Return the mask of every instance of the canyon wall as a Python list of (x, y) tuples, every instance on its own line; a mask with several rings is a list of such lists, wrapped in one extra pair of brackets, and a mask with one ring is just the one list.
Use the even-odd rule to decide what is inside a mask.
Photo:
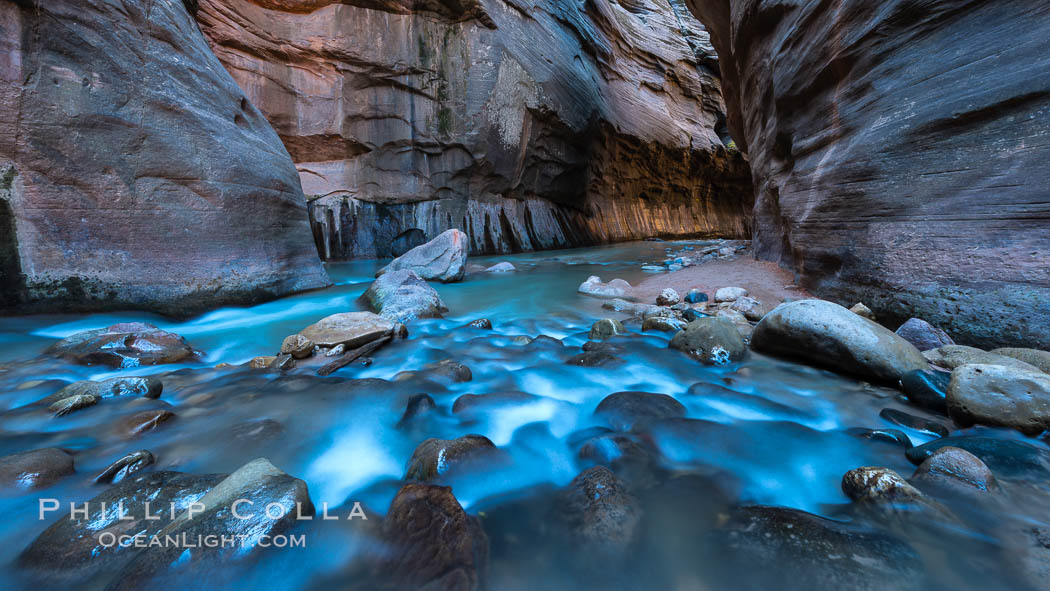
[(195, 0), (0, 1), (0, 308), (21, 311), (141, 308), (182, 316), (221, 304), (251, 302), (329, 283), (311, 240), (306, 205), (296, 170), (275, 131), (253, 106), (212, 53), (193, 18)]
[(198, 21), (218, 57), (278, 132), (296, 164), (311, 205), (314, 234), (324, 258), (389, 257), (393, 238), (416, 227), (429, 238), (452, 226), (468, 232), (473, 253), (506, 252), (608, 242), (657, 235), (703, 234), (739, 238), (750, 236), (751, 180), (745, 159), (728, 144), (716, 58), (703, 29), (679, 0), (652, 0), (564, 2), (549, 0), (475, 0), (461, 3), (354, 0), (201, 0)]
[(756, 188), (755, 235), (757, 255), (793, 267), (810, 291), (846, 303), (864, 300), (884, 321), (901, 321), (914, 314), (942, 327), (963, 342), (979, 345), (1025, 345), (1050, 348), (1050, 99), (1050, 3), (1019, 0), (688, 0), (690, 9), (705, 23), (718, 54), (733, 136), (749, 156)]

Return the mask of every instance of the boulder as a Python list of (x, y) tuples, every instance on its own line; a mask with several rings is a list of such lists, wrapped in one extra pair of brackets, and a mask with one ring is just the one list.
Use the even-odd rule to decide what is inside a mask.
[(50, 485), (64, 477), (74, 473), (74, 460), (70, 454), (60, 449), (54, 448), (45, 448), (12, 454), (0, 457), (0, 487), (7, 489), (33, 489), (42, 488)]
[(472, 372), (469, 367), (451, 359), (446, 359), (440, 361), (429, 363), (423, 366), (419, 373), (429, 379), (445, 385), (468, 382), (473, 378)]
[(919, 318), (910, 318), (895, 331), (898, 335), (914, 345), (920, 352), (938, 348), (943, 346), (955, 344), (949, 335), (944, 331)]
[(732, 322), (724, 318), (700, 318), (689, 323), (670, 340), (669, 347), (685, 352), (706, 365), (722, 365), (742, 359), (747, 354), (747, 347), (740, 333)]
[(872, 310), (862, 303), (858, 302), (851, 307), (850, 311), (860, 316), (872, 321), (876, 321), (876, 318)]
[(494, 273), (511, 272), (516, 271), (514, 265), (508, 262), (504, 261), (491, 266), (485, 269), (486, 272)]
[(631, 391), (624, 391), (611, 394), (603, 399), (596, 408), (594, 415), (603, 420), (613, 428), (622, 431), (628, 431), (637, 426), (660, 419), (685, 417), (686, 408), (674, 398), (666, 394)]
[(97, 395), (89, 394), (79, 394), (63, 398), (52, 403), (48, 406), (48, 410), (58, 417), (64, 416), (78, 410), (90, 407), (98, 403), (100, 399)]
[(485, 587), (489, 556), (489, 541), (478, 520), (465, 512), (448, 487), (414, 483), (403, 485), (395, 496), (382, 523), (381, 540), (387, 550), (374, 566), (374, 577), (380, 582), (373, 588), (388, 589), (421, 589), (457, 591), (479, 591)]
[(488, 438), (480, 435), (468, 435), (450, 440), (431, 438), (420, 443), (414, 451), (406, 467), (405, 479), (426, 482), (435, 481), (453, 471), (474, 468), (495, 456), (498, 449)]
[(999, 365), (973, 365), (961, 365), (953, 371), (946, 397), (949, 415), (961, 425), (983, 424), (1010, 427), (1029, 434), (1038, 434), (1050, 427), (1050, 375), (1037, 370), (1032, 371)]
[(665, 316), (649, 316), (644, 319), (641, 328), (643, 332), (654, 330), (664, 332), (676, 333), (684, 328), (687, 323), (684, 320), (673, 317)]
[(452, 413), (458, 415), (472, 418), (483, 417), (489, 412), (503, 407), (523, 405), (542, 400), (542, 397), (518, 391), (506, 391), (481, 394), (465, 394), (457, 398), (452, 405)]
[(421, 318), (440, 318), (448, 309), (436, 291), (412, 270), (399, 270), (385, 273), (374, 281), (362, 297), (372, 311), (378, 313), (386, 319), (398, 322), (404, 322)]
[(445, 283), (459, 281), (464, 277), (465, 265), (469, 249), (469, 243), (466, 234), (457, 229), (449, 229), (425, 244), (415, 247), (392, 261), (377, 272), (376, 277), (395, 271), (410, 270), (425, 280), (433, 280)]
[(176, 418), (176, 414), (168, 410), (158, 409), (138, 412), (121, 418), (116, 422), (116, 431), (123, 437), (127, 439), (131, 439), (142, 435), (158, 428), (162, 425)]
[(412, 396), (408, 401), (405, 409), (399, 421), (396, 425), (398, 429), (405, 429), (413, 426), (421, 418), (437, 409), (437, 405), (433, 398), (428, 394), (424, 393), (419, 393)]
[[(295, 359), (304, 359), (312, 355), (315, 344), (311, 339), (301, 334), (294, 334), (285, 338), (281, 344), (280, 353), (289, 355)], [(314, 327), (316, 332), (323, 332), (326, 330), (339, 330), (340, 325), (345, 326), (349, 323), (337, 321), (333, 321), (323, 328), (319, 328), (317, 324), (311, 326)], [(322, 320), (318, 324), (322, 324), (334, 318), (334, 315)]]
[(714, 301), (717, 303), (728, 302), (733, 302), (742, 297), (748, 296), (749, 294), (748, 290), (740, 287), (724, 287), (717, 290), (714, 297)]
[(152, 453), (147, 450), (140, 450), (128, 454), (120, 458), (111, 464), (101, 473), (95, 477), (94, 481), (99, 484), (113, 484), (118, 483), (130, 476), (155, 463), (155, 458)]
[[(303, 329), (298, 334), (288, 337), (282, 345), (281, 352), (291, 354), (305, 350), (305, 342), (328, 348), (342, 345), (347, 349), (356, 348), (390, 334), (393, 330), (395, 324), (386, 318), (370, 312), (351, 312), (330, 315)], [(295, 341), (289, 344), (289, 340)], [(287, 351), (285, 345), (289, 345)]]
[(590, 276), (586, 281), (579, 286), (578, 292), (600, 298), (623, 298), (630, 297), (632, 287), (627, 281), (620, 279), (614, 279), (608, 283), (603, 283), (599, 276)]
[(916, 431), (926, 436), (939, 437), (947, 437), (950, 431), (946, 426), (938, 422), (930, 420), (903, 412), (896, 409), (886, 408), (880, 411), (879, 416), (890, 423)]
[(1016, 359), (1033, 366), (1046, 373), (1050, 373), (1050, 352), (1035, 349), (1025, 348), (1001, 348), (992, 350), (988, 353), (999, 355)]
[(656, 304), (660, 306), (672, 306), (681, 302), (681, 299), (678, 293), (672, 288), (666, 288), (660, 292), (656, 299)]
[(82, 365), (105, 365), (115, 368), (123, 368), (191, 361), (196, 359), (196, 354), (186, 341), (179, 335), (162, 330), (151, 324), (134, 322), (113, 325), (105, 328), (85, 331), (74, 334), (50, 346), (45, 353)]
[(734, 301), (730, 309), (742, 314), (746, 320), (758, 322), (769, 311), (767, 307), (763, 305), (757, 299), (745, 296)]
[(960, 448), (949, 446), (945, 446), (936, 450), (924, 460), (915, 471), (911, 479), (916, 485), (929, 487), (935, 489), (947, 489), (964, 492), (987, 492), (998, 489), (998, 484), (993, 473), (980, 458)]
[(642, 508), (637, 499), (627, 490), (625, 485), (605, 466), (595, 466), (579, 474), (560, 495), (556, 514), (569, 539), (586, 553), (615, 556), (624, 553), (632, 543), (640, 527)]
[(620, 321), (614, 319), (606, 318), (598, 321), (593, 324), (587, 337), (592, 340), (603, 340), (614, 336), (626, 334), (626, 330)]
[(932, 364), (951, 370), (963, 365), (973, 364), (988, 365), (1000, 365), (1017, 369), (1031, 371), (1040, 371), (1038, 368), (1016, 358), (987, 352), (977, 348), (959, 345), (948, 345), (923, 352), (924, 357)]
[(761, 320), (755, 328), (750, 345), (758, 351), (800, 359), (845, 373), (854, 374), (879, 382), (896, 384), (906, 372), (919, 369), (927, 369), (928, 365), (922, 354), (912, 345), (886, 328), (859, 316), (836, 304), (821, 300), (801, 300), (780, 305)]
[(950, 513), (945, 508), (926, 496), (896, 472), (888, 468), (878, 467), (861, 467), (848, 472), (843, 476), (841, 486), (844, 493), (851, 498), (860, 509), (880, 518), (895, 521), (908, 521), (916, 511), (925, 511), (930, 516), (942, 517), (951, 519)]

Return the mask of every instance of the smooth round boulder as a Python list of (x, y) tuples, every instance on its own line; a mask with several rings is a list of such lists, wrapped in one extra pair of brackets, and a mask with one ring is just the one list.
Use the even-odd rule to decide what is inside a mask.
[(1015, 358), (984, 351), (973, 347), (958, 345), (948, 345), (923, 352), (924, 357), (932, 364), (949, 370), (953, 370), (963, 365), (979, 364), (986, 365), (1000, 365), (1028, 371), (1041, 371), (1037, 367)]
[(919, 351), (925, 351), (948, 345), (956, 344), (947, 333), (941, 329), (935, 327), (920, 318), (910, 318), (895, 331), (898, 335), (914, 345)]
[(427, 482), (436, 480), (452, 471), (472, 467), (495, 455), (498, 449), (487, 437), (472, 434), (450, 440), (431, 438), (420, 443), (414, 451), (407, 465), (405, 479)]
[(915, 471), (911, 479), (914, 483), (939, 488), (946, 488), (968, 492), (977, 491), (987, 492), (999, 488), (993, 473), (981, 459), (967, 451), (957, 447), (945, 446), (935, 451), (924, 460)]
[(65, 386), (55, 393), (41, 400), (40, 403), (47, 404), (75, 396), (84, 395), (96, 397), (100, 399), (125, 396), (141, 396), (146, 398), (157, 399), (163, 391), (163, 385), (160, 379), (152, 376), (130, 376), (128, 377), (119, 377), (98, 381), (85, 380), (74, 382)]
[[(359, 347), (391, 333), (395, 325), (390, 320), (370, 312), (347, 312), (328, 316), (306, 327), (297, 334), (285, 339), (285, 344), (290, 345), (289, 350), (305, 344), (301, 340), (292, 345), (289, 341), (299, 337), (316, 345), (327, 348), (343, 345), (347, 350)], [(286, 350), (283, 344), (281, 353), (292, 353)]]
[(751, 345), (755, 350), (775, 355), (798, 359), (841, 372), (856, 375), (878, 382), (896, 384), (908, 371), (928, 369), (928, 365), (922, 354), (912, 345), (891, 331), (836, 304), (821, 300), (809, 299), (782, 304), (764, 316), (752, 332)]
[(671, 306), (679, 303), (681, 299), (678, 293), (673, 288), (664, 288), (656, 298), (656, 304), (660, 306)]
[(882, 467), (861, 467), (849, 471), (842, 477), (841, 486), (843, 492), (855, 502), (880, 504), (885, 503), (910, 503), (921, 502), (925, 500), (921, 492), (910, 484), (894, 470)]
[(714, 301), (717, 303), (728, 302), (733, 302), (742, 297), (748, 296), (749, 294), (748, 290), (740, 287), (724, 287), (717, 290), (714, 297)]
[(700, 318), (688, 324), (671, 339), (669, 347), (686, 353), (707, 365), (724, 365), (741, 359), (746, 355), (747, 347), (734, 324), (725, 318)]
[(1034, 436), (1050, 428), (1050, 375), (1037, 370), (1031, 371), (999, 365), (975, 365), (962, 365), (953, 370), (946, 397), (949, 416), (958, 423), (965, 426), (979, 424), (1009, 427)]
[[(301, 334), (295, 334), (287, 336), (283, 341), (280, 349), (280, 353), (289, 355), (295, 359), (304, 359), (312, 355), (315, 344), (311, 339)], [(332, 321), (332, 325), (337, 324)], [(327, 318), (320, 321), (324, 322)], [(317, 332), (323, 332), (321, 329)]]
[(1025, 348), (1001, 348), (990, 351), (989, 353), (1012, 358), (1026, 363), (1033, 366), (1046, 373), (1050, 373), (1050, 352), (1035, 349)]
[(469, 239), (465, 233), (457, 229), (449, 229), (428, 242), (413, 248), (395, 259), (376, 273), (377, 278), (394, 271), (412, 271), (424, 280), (435, 280), (445, 283), (459, 281), (464, 277), (466, 260), (469, 248)]
[(618, 335), (623, 335), (627, 332), (622, 323), (618, 320), (609, 318), (605, 318), (597, 321), (592, 326), (589, 332), (588, 338), (592, 340), (603, 340)]
[(594, 415), (603, 420), (612, 428), (622, 431), (628, 431), (636, 426), (640, 426), (660, 419), (684, 417), (686, 413), (686, 408), (674, 398), (665, 394), (634, 391), (625, 391), (611, 394), (603, 399), (596, 408)]
[(125, 368), (149, 365), (176, 363), (195, 359), (197, 354), (181, 336), (158, 328), (151, 324), (134, 322), (117, 324), (105, 328), (80, 332), (70, 336), (50, 346), (45, 353), (82, 365), (105, 365), (115, 368)]
[(64, 477), (74, 473), (74, 460), (70, 454), (60, 449), (54, 448), (45, 448), (17, 453), (0, 457), (0, 487), (11, 489), (33, 489), (42, 488), (50, 485)]

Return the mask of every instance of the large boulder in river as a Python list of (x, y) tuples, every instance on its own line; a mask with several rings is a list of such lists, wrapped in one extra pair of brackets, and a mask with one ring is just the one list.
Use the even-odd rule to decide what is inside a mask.
[(465, 272), (465, 265), (469, 249), (467, 237), (461, 230), (451, 229), (442, 233), (430, 241), (414, 248), (395, 259), (376, 273), (377, 277), (389, 272), (401, 270), (411, 270), (425, 280), (434, 280), (447, 283), (461, 280)]
[(395, 324), (386, 318), (370, 312), (350, 312), (330, 315), (303, 329), (298, 334), (315, 344), (319, 346), (329, 348), (342, 345), (347, 349), (351, 349), (361, 346), (391, 333)]
[(701, 317), (689, 323), (671, 339), (668, 347), (682, 351), (708, 365), (722, 365), (742, 359), (747, 354), (747, 347), (733, 322), (725, 318), (713, 317)]
[(487, 437), (480, 435), (467, 435), (454, 439), (448, 440), (433, 438), (427, 439), (418, 445), (407, 465), (405, 479), (427, 482), (436, 480), (453, 471), (467, 469), (477, 466), (486, 460), (496, 456), (498, 448)]
[(198, 3), (187, 0), (122, 1), (28, 0), (1, 3), (0, 80), (0, 308), (17, 307), (22, 311), (56, 311), (146, 309), (182, 317), (220, 305), (257, 301), (330, 284), (311, 237), (306, 203), (296, 168), (277, 133), (217, 60), (188, 8)]
[(33, 489), (46, 487), (64, 477), (74, 473), (74, 461), (72, 456), (63, 450), (55, 448), (45, 448), (12, 454), (0, 457), (0, 489)]
[(399, 270), (385, 273), (376, 279), (362, 296), (372, 311), (379, 313), (384, 318), (398, 322), (405, 322), (419, 318), (440, 318), (448, 309), (437, 291), (412, 270)]
[(50, 346), (45, 352), (81, 365), (105, 365), (115, 368), (121, 368), (182, 362), (194, 359), (196, 354), (187, 342), (177, 334), (162, 330), (153, 325), (139, 322), (115, 324), (105, 328), (78, 332)]
[(896, 383), (906, 372), (929, 367), (923, 355), (910, 343), (887, 329), (836, 304), (821, 300), (801, 300), (780, 305), (761, 320), (753, 332), (751, 346), (758, 351), (795, 358), (842, 372), (856, 375), (884, 383)]
[(963, 365), (953, 370), (946, 397), (950, 417), (964, 425), (970, 425), (975, 423), (1011, 427), (1030, 434), (1037, 434), (1050, 428), (1050, 375), (1037, 371), (1030, 371), (999, 365)]

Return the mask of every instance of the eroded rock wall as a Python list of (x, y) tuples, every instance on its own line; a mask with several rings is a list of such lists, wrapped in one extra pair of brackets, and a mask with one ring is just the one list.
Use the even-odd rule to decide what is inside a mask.
[(211, 52), (192, 15), (193, 0), (18, 1), (0, 0), (0, 233), (0, 308), (22, 311), (140, 308), (182, 316), (221, 304), (244, 303), (329, 284), (310, 237), (306, 205), (296, 170), (279, 138)]
[(198, 21), (221, 61), (279, 133), (297, 165), (306, 194), (316, 197), (311, 207), (319, 250), (328, 258), (381, 257), (390, 255), (390, 241), (403, 231), (419, 227), (430, 237), (453, 226), (468, 232), (474, 252), (502, 252), (598, 243), (657, 235), (707, 234), (738, 238), (750, 235), (751, 188), (746, 160), (723, 146), (728, 142), (716, 60), (703, 29), (679, 0), (583, 1), (479, 0), (473, 3), (399, 4), (359, 1), (201, 0)]
[(886, 321), (902, 321), (914, 314), (946, 329), (959, 341), (988, 346), (1019, 344), (1050, 347), (1050, 100), (1050, 4), (1020, 0), (689, 0), (690, 9), (706, 24), (718, 53), (734, 137), (749, 156), (756, 188), (755, 244), (758, 255), (794, 267), (808, 289), (846, 304), (863, 300)]

